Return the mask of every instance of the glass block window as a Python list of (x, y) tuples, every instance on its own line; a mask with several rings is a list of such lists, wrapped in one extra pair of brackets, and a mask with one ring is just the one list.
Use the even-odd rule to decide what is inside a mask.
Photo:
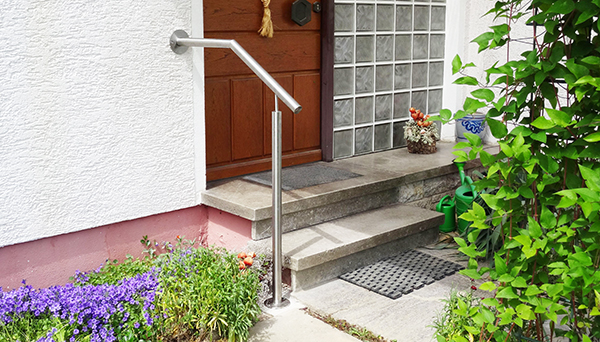
[(446, 0), (419, 0), (405, 1), (383, 0), (335, 0), (334, 79), (334, 159), (407, 146), (403, 136), (403, 128), (409, 118), (408, 110), (412, 106), (430, 114), (437, 114), (442, 107), (445, 39)]

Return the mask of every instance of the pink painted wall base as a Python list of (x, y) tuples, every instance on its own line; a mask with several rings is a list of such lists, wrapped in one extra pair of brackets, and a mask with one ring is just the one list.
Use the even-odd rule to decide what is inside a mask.
[(251, 240), (251, 221), (211, 207), (207, 207), (208, 214), (207, 241), (206, 241), (208, 245), (212, 245), (219, 246), (238, 251), (244, 249), (248, 241)]
[(188, 239), (195, 239), (205, 245), (215, 245), (234, 250), (242, 249), (250, 238), (251, 221), (205, 206), (197, 206), (175, 211), (108, 225), (77, 232), (4, 247), (0, 248), (0, 286), (4, 292), (19, 287), (23, 279), (35, 288), (62, 285), (68, 282), (69, 277), (74, 275), (76, 270), (85, 271), (94, 270), (107, 260), (124, 260), (127, 254), (140, 257), (144, 248), (140, 241), (143, 236), (147, 235), (150, 241), (162, 242), (167, 241), (174, 242), (178, 235)]

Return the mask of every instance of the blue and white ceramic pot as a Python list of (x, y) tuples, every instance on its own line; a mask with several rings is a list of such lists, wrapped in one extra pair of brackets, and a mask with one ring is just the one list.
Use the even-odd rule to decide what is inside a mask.
[(467, 139), (464, 135), (464, 133), (470, 133), (478, 135), (481, 139), (483, 141), (486, 134), (486, 129), (485, 114), (479, 114), (475, 113), (477, 114), (472, 114), (460, 119), (456, 119), (456, 140), (460, 142), (461, 141), (467, 141)]

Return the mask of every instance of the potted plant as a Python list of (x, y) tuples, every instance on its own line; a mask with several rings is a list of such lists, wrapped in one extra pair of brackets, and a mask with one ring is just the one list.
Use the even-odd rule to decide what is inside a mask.
[(409, 109), (412, 119), (404, 127), (404, 137), (407, 143), (408, 153), (427, 154), (434, 153), (437, 151), (436, 142), (439, 137), (437, 126), (432, 122), (427, 120), (430, 116), (423, 113), (420, 111), (412, 107)]
[(482, 113), (473, 113), (465, 116), (465, 117), (456, 119), (456, 124), (455, 128), (456, 132), (456, 140), (459, 142), (466, 142), (468, 139), (465, 137), (465, 133), (471, 133), (477, 135), (483, 141), (486, 134), (486, 115)]

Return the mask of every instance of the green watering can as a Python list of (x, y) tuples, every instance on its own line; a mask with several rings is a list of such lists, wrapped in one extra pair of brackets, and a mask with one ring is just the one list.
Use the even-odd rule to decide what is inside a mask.
[(450, 195), (445, 195), (436, 206), (436, 211), (443, 213), (445, 216), (445, 220), (443, 224), (438, 228), (442, 232), (451, 232), (456, 229), (455, 220), (455, 204)]
[[(475, 187), (473, 185), (473, 181), (470, 177), (465, 175), (464, 170), (465, 162), (458, 162), (454, 162), (459, 169), (459, 173), (462, 185), (456, 190), (455, 194), (456, 216), (459, 217), (465, 212), (469, 210), (472, 206), (473, 201), (478, 197), (478, 193), (475, 191)], [(462, 234), (465, 230), (469, 227), (470, 223), (464, 220), (459, 218), (457, 224), (458, 228), (458, 232)]]
[(478, 193), (475, 190), (472, 179), (464, 174), (464, 168), (465, 162), (458, 162), (454, 161), (454, 162), (458, 169), (462, 185), (455, 191), (454, 201), (453, 202), (449, 195), (443, 197), (436, 207), (437, 211), (445, 214), (445, 222), (438, 228), (443, 232), (452, 232), (457, 226), (459, 233), (463, 233), (469, 226), (469, 222), (459, 218), (457, 224), (455, 222), (455, 217), (458, 217), (471, 208), (473, 201), (478, 197)]

